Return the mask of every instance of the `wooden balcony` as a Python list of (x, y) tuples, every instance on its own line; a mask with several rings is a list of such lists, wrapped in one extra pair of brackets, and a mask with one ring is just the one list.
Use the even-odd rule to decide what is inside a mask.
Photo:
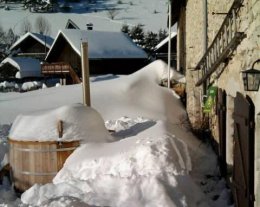
[(242, 0), (235, 0), (225, 18), (219, 30), (212, 43), (207, 50), (195, 68), (195, 70), (201, 70), (202, 76), (196, 84), (196, 86), (199, 86), (208, 79), (209, 79), (212, 73), (216, 71), (220, 64), (228, 60), (233, 53), (233, 52), (237, 47), (245, 36), (244, 33), (238, 31), (236, 22), (237, 20), (237, 13), (242, 5)]
[(70, 64), (63, 62), (57, 62), (55, 63), (47, 63), (41, 64), (41, 72), (44, 76), (48, 76), (55, 75), (65, 77), (69, 76), (71, 78), (72, 82), (72, 84), (76, 84), (81, 83), (81, 81), (74, 69), (72, 68)]

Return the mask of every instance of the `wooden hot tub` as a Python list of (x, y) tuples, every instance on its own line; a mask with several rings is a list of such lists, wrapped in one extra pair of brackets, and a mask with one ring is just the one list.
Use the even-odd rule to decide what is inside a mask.
[(79, 145), (79, 141), (64, 142), (52, 141), (46, 141), (42, 142), (36, 141), (17, 141), (13, 139), (9, 139), (9, 143), (10, 147), (9, 152), (9, 158), (11, 170), (11, 175), (15, 187), (18, 191), (22, 192), (26, 190), (36, 183), (41, 184), (51, 183), (53, 178), (62, 167), (64, 163), (68, 157)]

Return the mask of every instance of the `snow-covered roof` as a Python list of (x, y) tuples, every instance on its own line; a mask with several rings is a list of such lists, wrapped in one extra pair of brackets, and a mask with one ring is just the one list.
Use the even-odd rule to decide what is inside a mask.
[(18, 46), (20, 44), (26, 39), (29, 37), (31, 37), (38, 41), (40, 43), (45, 46), (45, 44), (47, 48), (50, 48), (53, 42), (53, 38), (47, 35), (36, 33), (27, 32), (27, 33), (22, 36), (11, 46), (10, 50), (12, 50)]
[(75, 51), (79, 55), (81, 55), (81, 51), (80, 49), (81, 43), (85, 41), (88, 42), (88, 52), (89, 50), (88, 57), (91, 59), (104, 59), (123, 58), (121, 59), (128, 58), (139, 58), (143, 59), (147, 58), (146, 52), (139, 47), (134, 43), (132, 41), (127, 35), (121, 32), (93, 31), (95, 30), (76, 30), (67, 29), (63, 30), (60, 30), (58, 34), (55, 39), (53, 44), (47, 55), (46, 60), (48, 60), (48, 58), (52, 53), (57, 52), (56, 44), (58, 39), (63, 36)]
[[(158, 44), (155, 46), (155, 51), (159, 49), (164, 45), (167, 43), (168, 43), (169, 39), (169, 36), (168, 36)], [(172, 39), (177, 36), (177, 32), (173, 31), (172, 33), (171, 31), (171, 39)]]
[(13, 66), (18, 69), (18, 72), (17, 72), (15, 77), (17, 78), (34, 77), (41, 77), (41, 74), (40, 61), (37, 59), (26, 57), (8, 57), (2, 61), (1, 64), (1, 65), (7, 63), (11, 64)]

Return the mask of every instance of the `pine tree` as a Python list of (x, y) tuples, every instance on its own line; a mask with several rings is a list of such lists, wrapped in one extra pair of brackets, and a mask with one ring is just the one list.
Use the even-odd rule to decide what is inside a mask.
[(160, 29), (158, 35), (158, 41), (160, 42), (165, 39), (168, 35), (166, 30), (164, 30)]
[(138, 46), (143, 47), (144, 45), (144, 33), (143, 28), (141, 24), (138, 24), (138, 25), (132, 28), (129, 35), (132, 39)]
[(122, 25), (121, 32), (125, 33), (129, 35), (130, 31), (129, 26), (127, 24), (123, 24), (125, 25)]
[(145, 49), (149, 52), (153, 51), (155, 47), (158, 43), (158, 36), (157, 34), (152, 32), (148, 32), (146, 36), (145, 37)]

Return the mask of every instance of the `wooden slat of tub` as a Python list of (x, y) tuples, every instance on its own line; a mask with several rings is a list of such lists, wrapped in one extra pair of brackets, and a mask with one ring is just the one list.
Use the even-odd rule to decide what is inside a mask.
[[(31, 141), (25, 142), (21, 141), (17, 141), (9, 139), (11, 148), (10, 153), (10, 163), (13, 168), (14, 179), (14, 183), (16, 188), (21, 191), (25, 191), (34, 184), (37, 183), (45, 184), (46, 183), (52, 182), (54, 175), (43, 175), (45, 176), (37, 175), (33, 175), (31, 174), (25, 175), (20, 172), (37, 173), (50, 173), (57, 172), (62, 168), (63, 164), (67, 158), (74, 150), (69, 150), (55, 152), (61, 146), (56, 142), (35, 142)], [(75, 141), (73, 142), (61, 142), (63, 148), (79, 147), (79, 141)], [(51, 152), (41, 152), (41, 150), (51, 150)], [(23, 150), (17, 150), (21, 148)], [(27, 149), (24, 152), (23, 149)], [(34, 151), (30, 151), (31, 148)]]

